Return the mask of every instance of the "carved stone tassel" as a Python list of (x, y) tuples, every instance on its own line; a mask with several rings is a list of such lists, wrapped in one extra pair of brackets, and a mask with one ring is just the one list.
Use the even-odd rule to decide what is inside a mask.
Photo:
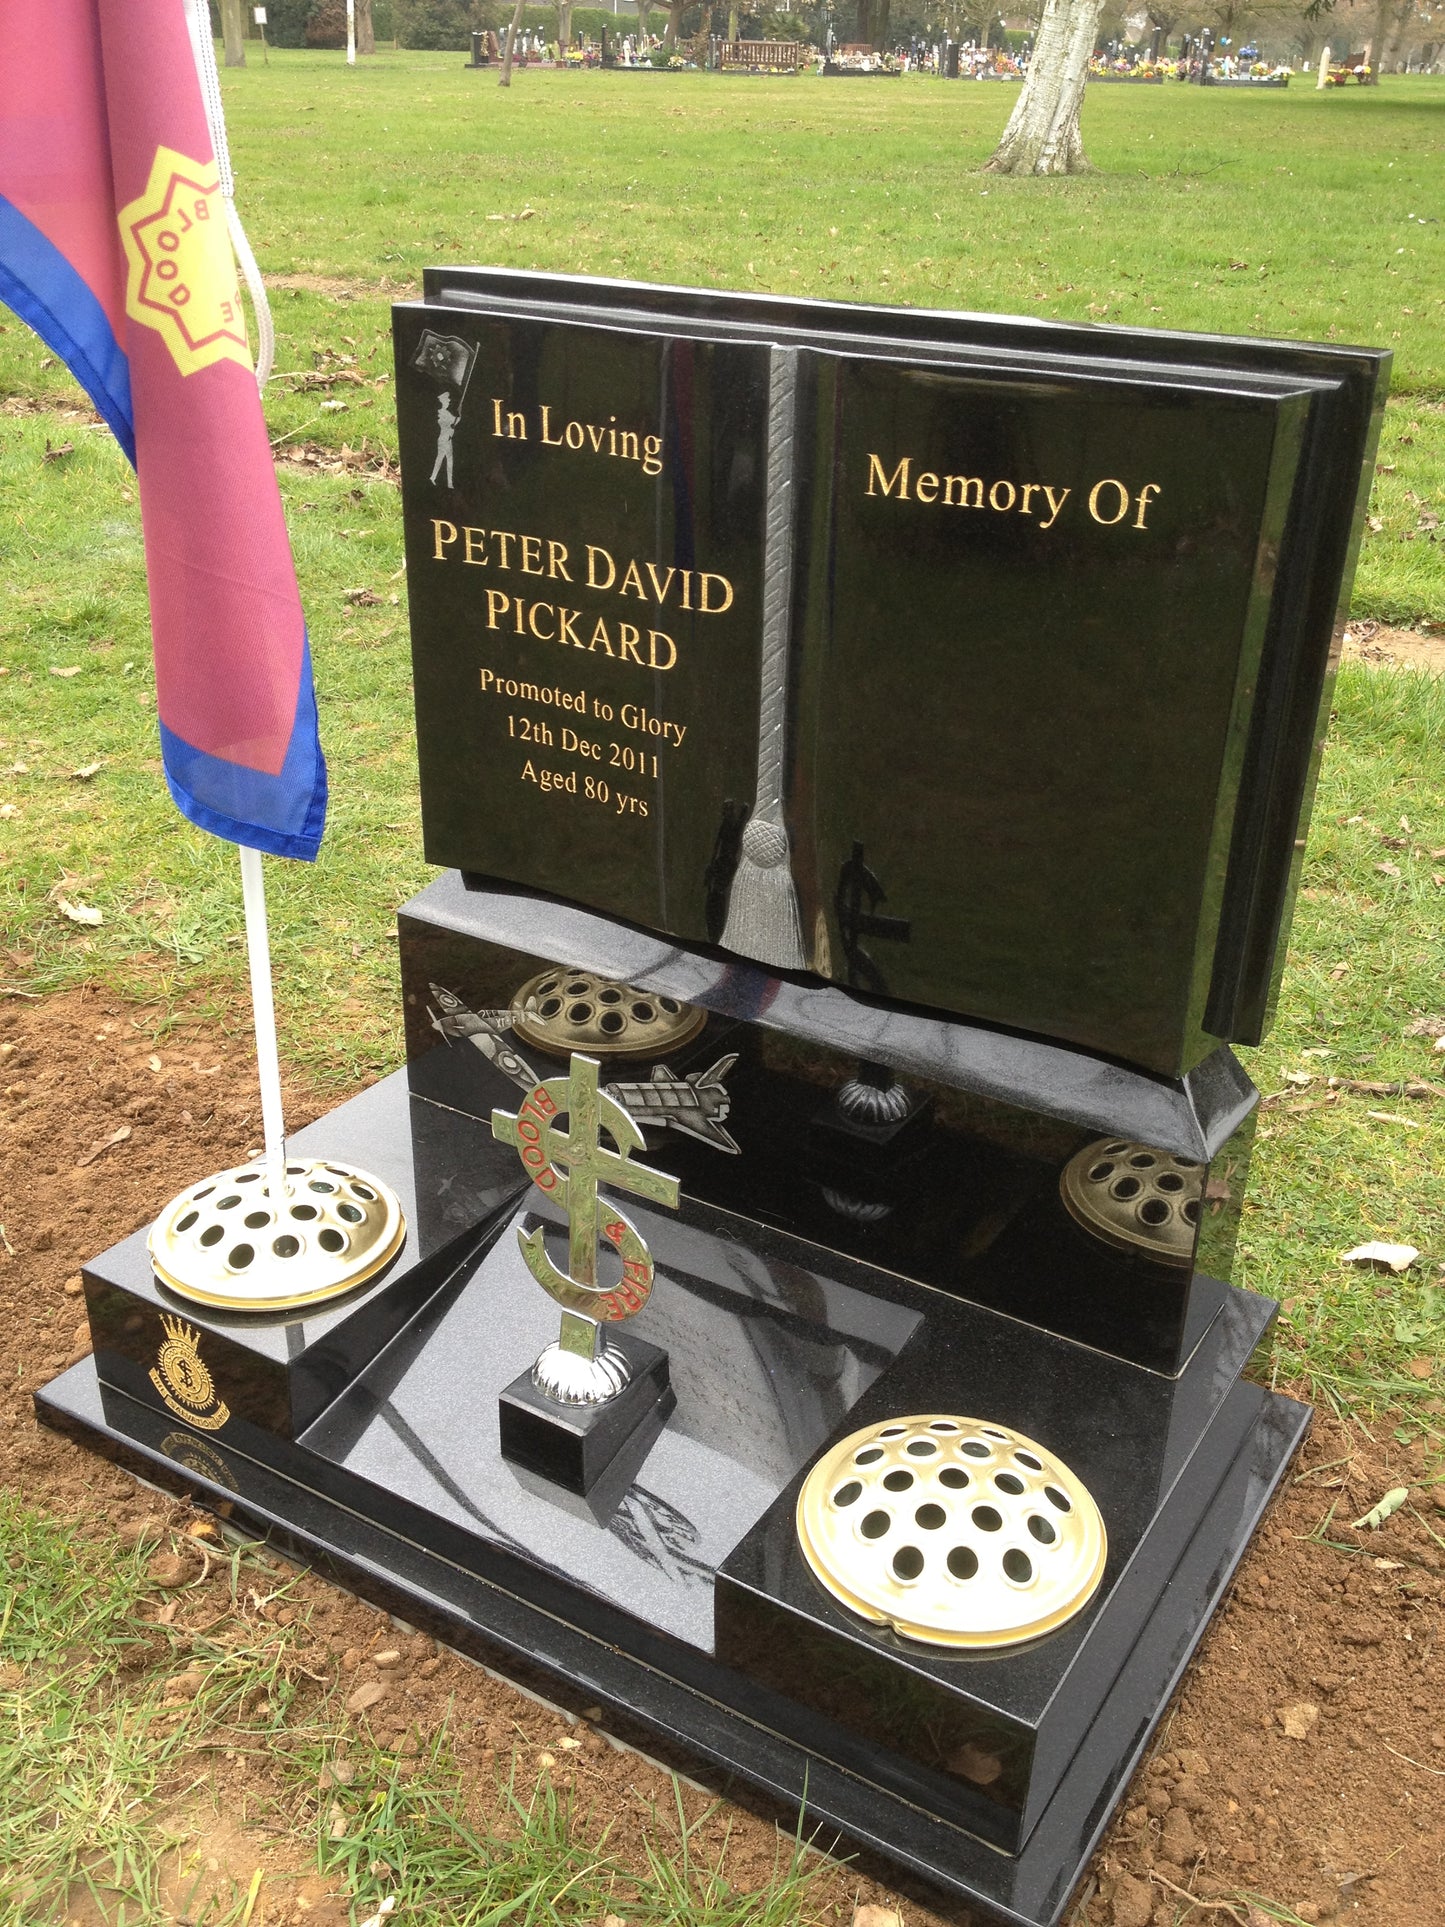
[(722, 945), (775, 968), (798, 969), (806, 967), (796, 890), (789, 865), (790, 848), (783, 813), (787, 709), (787, 673), (793, 561), (793, 497), (797, 350), (773, 347), (770, 364), (757, 799), (742, 833), (740, 862), (731, 886)]

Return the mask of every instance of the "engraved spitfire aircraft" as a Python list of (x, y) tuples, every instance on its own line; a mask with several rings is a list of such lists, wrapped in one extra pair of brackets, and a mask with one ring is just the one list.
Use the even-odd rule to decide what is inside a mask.
[[(638, 1081), (614, 1080), (605, 1084), (606, 1093), (625, 1108), (639, 1125), (673, 1129), (729, 1154), (740, 1155), (740, 1146), (724, 1126), (730, 1110), (730, 1098), (723, 1081), (737, 1060), (735, 1052), (721, 1057), (710, 1068), (679, 1078), (663, 1063), (654, 1064), (650, 1079)], [(517, 1002), (508, 1008), (473, 1012), (452, 992), (432, 982), (429, 987), (439, 1011), (426, 1007), (430, 1022), (445, 1041), (466, 1039), (522, 1090), (530, 1092), (543, 1080), (516, 1049), (513, 1040), (518, 1012)]]

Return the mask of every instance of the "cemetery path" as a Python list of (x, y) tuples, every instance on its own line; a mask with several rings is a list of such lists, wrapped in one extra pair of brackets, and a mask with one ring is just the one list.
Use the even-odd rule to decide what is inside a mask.
[[(444, 1721), (478, 1822), (504, 1836), (517, 1823), (493, 1785), (499, 1772), (526, 1793), (537, 1779), (574, 1792), (584, 1834), (610, 1829), (608, 1851), (642, 1871), (649, 1841), (663, 1857), (676, 1852), (677, 1808), (666, 1774), (590, 1720), (541, 1705), (307, 1573), (278, 1600), (230, 1596), (228, 1561), (205, 1562), (194, 1516), (35, 1424), (29, 1394), (87, 1349), (77, 1262), (148, 1220), (185, 1177), (241, 1157), (259, 1135), (252, 1063), (245, 1047), (195, 1010), (135, 1005), (96, 987), (49, 998), (0, 1000), (0, 1312), (0, 1481), (83, 1537), (116, 1536), (148, 1561), (154, 1618), (175, 1635), (250, 1610), (291, 1629), (308, 1702), (372, 1733), (412, 1774)], [(1082, 1888), (1073, 1927), (1173, 1927), (1176, 1922), (1352, 1921), (1363, 1927), (1416, 1927), (1437, 1917), (1445, 1873), (1444, 1489), (1432, 1488), (1421, 1448), (1396, 1444), (1388, 1412), (1363, 1419), (1321, 1416)], [(157, 1816), (244, 1887), (258, 1865), (268, 1874), (251, 1926), (298, 1919), (338, 1927), (348, 1908), (315, 1872), (316, 1834), (346, 1825), (341, 1772), (297, 1793), (277, 1764), (285, 1748), (239, 1750), (202, 1728), (166, 1769)], [(721, 1854), (735, 1894), (767, 1887), (778, 1848), (770, 1822), (682, 1788), (694, 1859)], [(820, 1920), (847, 1923), (860, 1902), (898, 1910), (910, 1927), (961, 1918), (938, 1894), (896, 1888), (844, 1868), (824, 1870), (810, 1898)], [(1409, 1501), (1375, 1532), (1350, 1526), (1396, 1486), (1410, 1488)], [(315, 1091), (289, 1090), (289, 1119), (297, 1126), (323, 1108)], [(184, 1687), (170, 1681), (165, 1719), (180, 1721)], [(89, 1899), (75, 1920), (108, 1920)]]

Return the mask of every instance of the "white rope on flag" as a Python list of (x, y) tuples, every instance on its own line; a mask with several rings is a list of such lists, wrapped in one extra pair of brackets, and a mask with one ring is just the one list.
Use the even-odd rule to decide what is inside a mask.
[(234, 203), (234, 183), (207, 0), (184, 0), (189, 33), (217, 169), (220, 190), (225, 203), (229, 238), (255, 311), (257, 331), (256, 381), (263, 393), (273, 368), (275, 348), (274, 325), (263, 280)]

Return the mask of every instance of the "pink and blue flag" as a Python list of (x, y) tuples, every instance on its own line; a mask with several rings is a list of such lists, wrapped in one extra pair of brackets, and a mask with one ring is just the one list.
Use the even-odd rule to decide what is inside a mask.
[(313, 859), (321, 838), (327, 800), (307, 633), (247, 337), (224, 200), (184, 0), (6, 0), (0, 79), (0, 297), (68, 364), (136, 468), (143, 517), (163, 761), (170, 793), (187, 819), (222, 838), (276, 854)]

